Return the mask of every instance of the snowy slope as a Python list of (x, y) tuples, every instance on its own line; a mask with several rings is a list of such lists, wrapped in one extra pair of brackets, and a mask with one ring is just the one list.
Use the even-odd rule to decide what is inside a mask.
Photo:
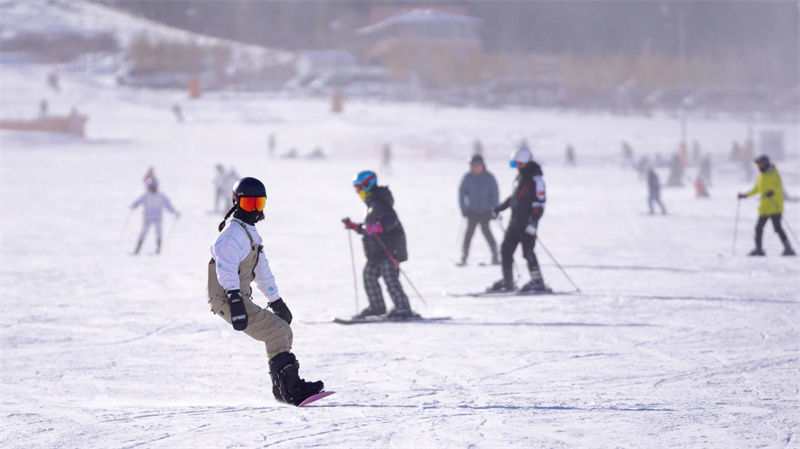
[[(798, 378), (800, 374), (800, 261), (778, 256), (780, 243), (769, 228), (764, 236), (769, 257), (755, 260), (741, 255), (751, 247), (756, 201), (743, 201), (735, 257), (731, 252), (737, 192), (749, 187), (735, 167), (722, 163), (732, 140), (745, 138), (746, 124), (730, 121), (694, 121), (689, 130), (715, 157), (717, 170), (710, 200), (696, 200), (688, 188), (663, 190), (670, 216), (646, 216), (645, 186), (631, 170), (618, 167), (619, 142), (627, 138), (638, 151), (666, 153), (674, 144), (679, 125), (669, 118), (619, 117), (531, 111), (496, 111), (350, 102), (343, 116), (330, 116), (325, 103), (221, 92), (186, 105), (187, 123), (176, 124), (168, 108), (185, 93), (111, 89), (91, 78), (66, 74), (52, 108), (76, 104), (90, 115), (89, 140), (0, 132), (0, 337), (0, 448), (391, 447), (524, 447), (573, 448), (660, 447), (771, 448), (800, 447)], [(337, 394), (306, 410), (277, 405), (271, 397), (264, 348), (209, 313), (204, 295), (206, 264), (220, 214), (211, 213), (213, 165), (218, 161), (264, 180), (268, 190), (267, 220), (258, 225), (282, 293), (294, 314), (295, 347), (304, 377), (321, 379)], [(470, 267), (455, 268), (460, 224), (455, 195), (471, 141), (482, 137), (503, 195), (509, 193), (513, 172), (504, 161), (513, 141), (527, 136), (543, 166), (549, 189), (548, 208), (540, 229), (542, 240), (585, 293), (535, 298), (469, 299), (447, 297), (443, 292), (481, 289), (499, 277), (499, 268), (476, 266), (489, 255), (479, 235), (475, 237)], [(327, 321), (355, 311), (348, 245), (339, 218), (361, 216), (363, 207), (349, 185), (353, 172), (378, 166), (378, 147), (392, 141), (398, 156), (391, 175), (378, 174), (392, 189), (407, 233), (411, 260), (403, 266), (428, 303), (411, 298), (423, 315), (452, 315), (453, 321), (344, 327)], [(165, 254), (130, 257), (141, 218), (136, 213), (126, 221), (129, 203), (142, 192), (141, 176), (153, 164), (164, 191), (184, 215), (176, 224), (168, 217)], [(2, 66), (2, 116), (33, 111), (47, 68)], [(800, 195), (800, 148), (796, 126), (760, 123), (755, 128), (785, 128), (790, 159), (779, 164), (788, 190)], [(295, 145), (304, 154), (318, 144), (335, 157), (328, 161), (267, 159), (266, 139), (276, 132), (280, 153)], [(562, 292), (571, 286), (539, 247), (546, 282)], [(560, 163), (565, 142), (574, 143), (581, 166), (569, 169)], [(788, 203), (786, 216), (796, 233), (800, 228), (798, 204)], [(357, 266), (364, 261), (356, 245)]]

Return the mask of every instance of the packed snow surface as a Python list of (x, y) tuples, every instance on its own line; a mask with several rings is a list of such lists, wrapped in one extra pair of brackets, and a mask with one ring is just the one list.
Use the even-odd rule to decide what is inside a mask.
[[(2, 66), (3, 117), (31, 116), (43, 94), (54, 112), (75, 106), (90, 116), (87, 140), (0, 131), (2, 199), (0, 268), (1, 396), (0, 448), (390, 447), (711, 448), (800, 447), (800, 334), (800, 261), (780, 256), (781, 245), (769, 226), (765, 232), (766, 258), (749, 258), (757, 199), (742, 200), (734, 255), (736, 193), (750, 188), (738, 166), (726, 162), (731, 141), (745, 139), (748, 124), (731, 119), (691, 119), (688, 133), (714, 156), (715, 170), (710, 199), (695, 199), (692, 187), (662, 189), (669, 216), (647, 215), (645, 182), (632, 169), (619, 167), (620, 142), (627, 139), (639, 154), (673, 151), (680, 128), (674, 116), (628, 117), (531, 110), (448, 109), (425, 105), (347, 101), (344, 114), (331, 115), (325, 100), (295, 100), (253, 93), (215, 93), (189, 103), (183, 92), (127, 90), (100, 79), (63, 73), (61, 93), (44, 93), (46, 67)], [(222, 213), (213, 212), (213, 167), (217, 162), (263, 180), (268, 190), (266, 220), (258, 225), (283, 298), (294, 313), (295, 348), (304, 378), (321, 380), (336, 394), (302, 410), (276, 403), (272, 397), (264, 347), (209, 313), (204, 292), (209, 251)], [(518, 139), (527, 138), (544, 171), (548, 189), (547, 210), (539, 228), (541, 241), (582, 290), (578, 295), (539, 243), (536, 249), (546, 282), (561, 294), (540, 297), (454, 298), (444, 293), (481, 290), (500, 277), (499, 267), (478, 265), (490, 257), (484, 241), (476, 232), (468, 267), (455, 267), (463, 229), (455, 195), (472, 142), (480, 137), (503, 195), (509, 194), (514, 174), (505, 159)], [(367, 167), (378, 170), (380, 183), (390, 186), (408, 236), (410, 260), (402, 266), (424, 298), (424, 303), (403, 280), (415, 309), (427, 316), (452, 316), (452, 321), (341, 326), (329, 321), (356, 312), (348, 239), (339, 219), (362, 217), (364, 207), (350, 185), (351, 175)], [(182, 217), (166, 217), (164, 252), (156, 257), (151, 234), (142, 255), (131, 256), (142, 212), (129, 213), (129, 205), (144, 189), (141, 178), (150, 165)], [(778, 164), (789, 192), (800, 195), (800, 154), (796, 124), (755, 122), (754, 129), (784, 129), (789, 157)], [(267, 134), (275, 133), (280, 154), (295, 146), (304, 155), (318, 145), (331, 157), (327, 160), (267, 158)], [(396, 156), (389, 173), (379, 166), (379, 147), (391, 141)], [(799, 232), (798, 203), (787, 203), (786, 225)], [(578, 167), (563, 166), (565, 143), (576, 146)], [(169, 109), (174, 102), (183, 102), (187, 122), (177, 123)], [(359, 240), (353, 240), (358, 272), (364, 261)], [(367, 305), (359, 286), (359, 306)]]

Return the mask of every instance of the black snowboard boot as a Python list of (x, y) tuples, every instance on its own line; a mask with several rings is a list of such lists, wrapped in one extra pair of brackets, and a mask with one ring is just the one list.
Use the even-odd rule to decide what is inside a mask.
[(298, 376), (299, 364), (292, 353), (286, 352), (278, 355), (269, 360), (270, 374), (273, 384), (273, 395), (280, 401), (297, 406), (309, 397), (320, 392), (324, 389), (323, 381), (308, 382)]
[(748, 255), (751, 256), (765, 256), (765, 253), (762, 248), (758, 247), (755, 248), (755, 249), (751, 251)]
[(515, 291), (515, 287), (512, 282), (510, 283), (505, 281), (505, 279), (501, 279), (495, 283), (486, 290), (487, 293), (495, 293), (510, 292)]

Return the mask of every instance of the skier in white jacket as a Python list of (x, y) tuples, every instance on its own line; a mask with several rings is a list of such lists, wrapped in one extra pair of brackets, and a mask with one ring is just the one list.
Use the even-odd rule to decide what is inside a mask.
[(158, 191), (158, 182), (154, 179), (147, 180), (147, 192), (140, 197), (131, 205), (131, 209), (136, 209), (139, 205), (143, 206), (143, 226), (138, 238), (134, 254), (138, 254), (141, 249), (144, 240), (151, 226), (155, 226), (156, 238), (156, 254), (160, 253), (162, 238), (162, 209), (166, 209), (177, 217), (181, 216), (173, 207), (167, 196)]

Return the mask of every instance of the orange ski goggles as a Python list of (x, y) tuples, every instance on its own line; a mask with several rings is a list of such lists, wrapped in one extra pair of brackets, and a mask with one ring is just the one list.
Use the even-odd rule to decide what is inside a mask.
[(255, 210), (259, 211), (263, 211), (265, 207), (266, 201), (265, 195), (260, 197), (242, 197), (238, 199), (238, 204), (239, 208), (247, 212), (251, 212)]

